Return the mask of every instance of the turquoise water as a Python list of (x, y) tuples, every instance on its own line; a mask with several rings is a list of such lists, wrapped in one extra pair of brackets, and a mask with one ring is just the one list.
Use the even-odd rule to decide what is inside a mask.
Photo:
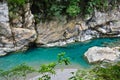
[(70, 67), (74, 67), (78, 66), (86, 68), (91, 66), (90, 65), (90, 64), (87, 63), (87, 60), (85, 60), (83, 54), (84, 56), (84, 54), (88, 49), (89, 48), (93, 46), (103, 46), (104, 43), (109, 43), (114, 42), (120, 39), (120, 38), (99, 38), (101, 39), (96, 39), (84, 42), (80, 42), (74, 43), (61, 47), (45, 48), (37, 48), (31, 49), (25, 52), (14, 53), (3, 57), (0, 57), (0, 69), (8, 69), (20, 64), (25, 63), (36, 68), (40, 66), (40, 64), (43, 64), (52, 62), (57, 60), (57, 57), (58, 53), (65, 52), (66, 52), (66, 56), (70, 57), (71, 64)]

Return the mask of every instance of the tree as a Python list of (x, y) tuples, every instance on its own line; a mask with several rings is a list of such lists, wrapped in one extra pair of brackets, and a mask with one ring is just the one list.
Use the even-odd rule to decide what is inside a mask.
[(70, 63), (70, 58), (65, 56), (65, 54), (67, 53), (63, 52), (59, 54), (58, 55), (58, 64), (63, 64), (64, 62), (65, 65), (69, 65)]
[(26, 75), (35, 71), (32, 67), (25, 65), (27, 64), (22, 64), (18, 66), (17, 66), (12, 69), (4, 71), (2, 69), (0, 72), (0, 76), (6, 80), (18, 80), (24, 78), (22, 79), (26, 80)]
[(120, 63), (119, 62), (117, 63), (112, 64), (110, 63), (104, 63), (103, 65), (103, 63), (92, 68), (93, 69), (85, 70), (79, 70), (68, 80), (120, 80)]
[(40, 66), (39, 74), (40, 72), (42, 75), (42, 77), (38, 79), (41, 80), (50, 80), (50, 74), (55, 74), (55, 69), (56, 63), (51, 63), (47, 64), (44, 64)]
[(31, 67), (25, 64), (22, 64), (12, 69), (11, 72), (14, 74), (12, 75), (21, 76), (25, 79), (24, 80), (26, 79), (26, 76), (27, 74), (35, 72), (35, 71), (36, 70)]
[(63, 64), (68, 65), (70, 63), (69, 58), (65, 56), (65, 53), (60, 53), (58, 56), (58, 61), (57, 62), (53, 62), (48, 64), (45, 64), (41, 65), (39, 70), (38, 71), (29, 66), (25, 64), (17, 65), (19, 66), (14, 67), (11, 69), (4, 71), (5, 70), (0, 70), (0, 77), (4, 80), (26, 80), (26, 78), (27, 74), (35, 72), (37, 72), (41, 73), (42, 77), (39, 78), (39, 80), (50, 80), (51, 77), (49, 76), (52, 74), (56, 74), (55, 69), (55, 67), (59, 64)]
[(56, 62), (51, 63), (47, 64), (44, 64), (40, 66), (39, 73), (43, 74), (41, 75), (43, 76), (38, 79), (40, 80), (50, 80), (51, 77), (49, 76), (52, 74), (56, 74), (55, 69), (55, 67), (59, 64), (63, 64), (67, 65), (70, 64), (69, 58), (65, 56), (65, 53), (62, 53), (58, 54), (58, 61)]

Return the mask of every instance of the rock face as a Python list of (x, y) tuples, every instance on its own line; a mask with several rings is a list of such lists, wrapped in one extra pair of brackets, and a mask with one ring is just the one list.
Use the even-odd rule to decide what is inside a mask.
[[(16, 27), (15, 29), (15, 27), (10, 25), (8, 21), (9, 21), (8, 12), (8, 7), (6, 2), (2, 2), (1, 4), (0, 2), (0, 14), (1, 12), (0, 17), (0, 56), (3, 56), (10, 52), (16, 51), (19, 50), (26, 48), (29, 44), (30, 42), (34, 42), (34, 41), (36, 38), (36, 32), (34, 28), (34, 24), (33, 15), (31, 13), (29, 7), (26, 11), (25, 16), (25, 20), (24, 24), (21, 25), (24, 25), (25, 28), (20, 28)], [(16, 26), (19, 24), (14, 25)]]
[(13, 48), (14, 47), (13, 42), (11, 37), (12, 37), (11, 29), (9, 25), (9, 21), (8, 23), (9, 19), (8, 14), (8, 8), (7, 3), (0, 3), (0, 14), (1, 12), (0, 17), (0, 56), (2, 56), (8, 53), (5, 52), (8, 52), (10, 48)]
[(62, 22), (56, 21), (58, 20), (42, 23), (40, 23), (36, 26), (37, 28), (38, 37), (36, 42), (39, 46), (43, 45), (48, 46), (57, 46), (57, 45), (59, 46), (64, 45), (70, 42), (80, 41), (84, 41), (95, 38), (104, 37), (118, 37), (120, 34), (120, 9), (118, 8), (113, 10), (112, 10), (108, 12), (100, 12), (96, 10), (95, 11), (94, 15), (90, 18), (86, 20), (82, 20), (78, 19), (76, 20), (72, 20), (68, 22), (66, 21)]
[(34, 41), (36, 38), (36, 32), (33, 30), (26, 29), (20, 28), (13, 28), (12, 31), (13, 29), (14, 37), (14, 43), (15, 47), (23, 48), (23, 47), (28, 45), (30, 42), (34, 42)]
[[(25, 3), (27, 4), (22, 8), (24, 9), (19, 9), (19, 11), (13, 14), (13, 12), (8, 13), (10, 14), (10, 25), (13, 27), (18, 28), (23, 28), (33, 30), (35, 30), (35, 25), (34, 24), (35, 22), (33, 14), (31, 12), (30, 8), (30, 4), (29, 3)], [(12, 16), (11, 15), (14, 15), (14, 17)]]
[(118, 36), (114, 34), (120, 34), (120, 30), (119, 32), (120, 26), (120, 8), (116, 8), (118, 9), (111, 10), (107, 12), (100, 12), (96, 10), (95, 11), (94, 15), (92, 15), (94, 16), (90, 18), (87, 23), (89, 27), (94, 29), (98, 31), (98, 32), (102, 34), (101, 36), (104, 36), (105, 34), (109, 36), (109, 35), (112, 36)]
[[(66, 20), (64, 16), (62, 20), (63, 21), (56, 20), (52, 20), (48, 22), (47, 21), (43, 23), (44, 22), (39, 22), (39, 23), (35, 25), (35, 22), (33, 14), (31, 12), (29, 3), (26, 3), (23, 8), (18, 9), (18, 12), (15, 12), (15, 13), (11, 11), (9, 13), (8, 9), (7, 2), (1, 2), (0, 5), (0, 55), (4, 55), (9, 52), (10, 52), (27, 48), (28, 48), (30, 42), (37, 44), (37, 46), (46, 46), (50, 47), (55, 46), (62, 46), (68, 43), (74, 42), (77, 41), (84, 41), (95, 38), (104, 37), (115, 37), (120, 36), (120, 8), (115, 9), (108, 12), (100, 12), (96, 10), (95, 11), (94, 15), (90, 18), (86, 20), (84, 20), (79, 17), (68, 22)], [(8, 17), (8, 12), (9, 14), (10, 17)]]
[(89, 63), (93, 63), (102, 61), (106, 60), (109, 61), (113, 61), (117, 60), (120, 56), (120, 52), (116, 49), (115, 48), (103, 47), (91, 47), (93, 48), (89, 48), (87, 52), (84, 54), (87, 59)]
[(77, 41), (83, 41), (91, 39), (95, 37), (98, 37), (99, 36), (98, 32), (94, 30), (88, 29), (88, 27), (85, 23), (85, 22), (76, 23), (76, 21), (74, 20), (72, 20), (70, 21), (66, 23), (65, 24), (65, 20), (64, 22), (54, 21), (47, 22), (38, 24), (36, 27), (37, 27), (37, 31), (38, 35), (36, 42), (38, 46), (44, 45), (45, 46), (61, 46), (66, 44), (69, 43)]

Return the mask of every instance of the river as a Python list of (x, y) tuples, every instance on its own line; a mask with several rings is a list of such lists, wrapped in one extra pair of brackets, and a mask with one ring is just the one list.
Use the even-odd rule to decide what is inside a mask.
[(57, 61), (57, 55), (62, 52), (65, 52), (67, 57), (70, 57), (71, 64), (67, 67), (80, 67), (87, 68), (91, 66), (84, 57), (84, 54), (90, 47), (95, 46), (106, 46), (103, 44), (108, 43), (108, 44), (110, 43), (118, 41), (120, 38), (98, 38), (100, 39), (95, 39), (83, 42), (79, 42), (73, 43), (60, 47), (44, 48), (33, 48), (28, 50), (24, 52), (19, 52), (10, 54), (6, 56), (0, 57), (0, 69), (9, 69), (15, 66), (20, 64), (25, 63), (33, 67), (37, 68), (42, 64), (44, 64)]

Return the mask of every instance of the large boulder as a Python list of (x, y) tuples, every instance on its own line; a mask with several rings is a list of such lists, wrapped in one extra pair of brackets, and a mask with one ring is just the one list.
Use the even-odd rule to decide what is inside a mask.
[(106, 60), (109, 61), (114, 61), (118, 59), (119, 57), (120, 52), (116, 49), (115, 48), (103, 47), (98, 47), (94, 46), (96, 47), (89, 48), (87, 52), (85, 52), (84, 56), (86, 57), (89, 63), (93, 63)]

